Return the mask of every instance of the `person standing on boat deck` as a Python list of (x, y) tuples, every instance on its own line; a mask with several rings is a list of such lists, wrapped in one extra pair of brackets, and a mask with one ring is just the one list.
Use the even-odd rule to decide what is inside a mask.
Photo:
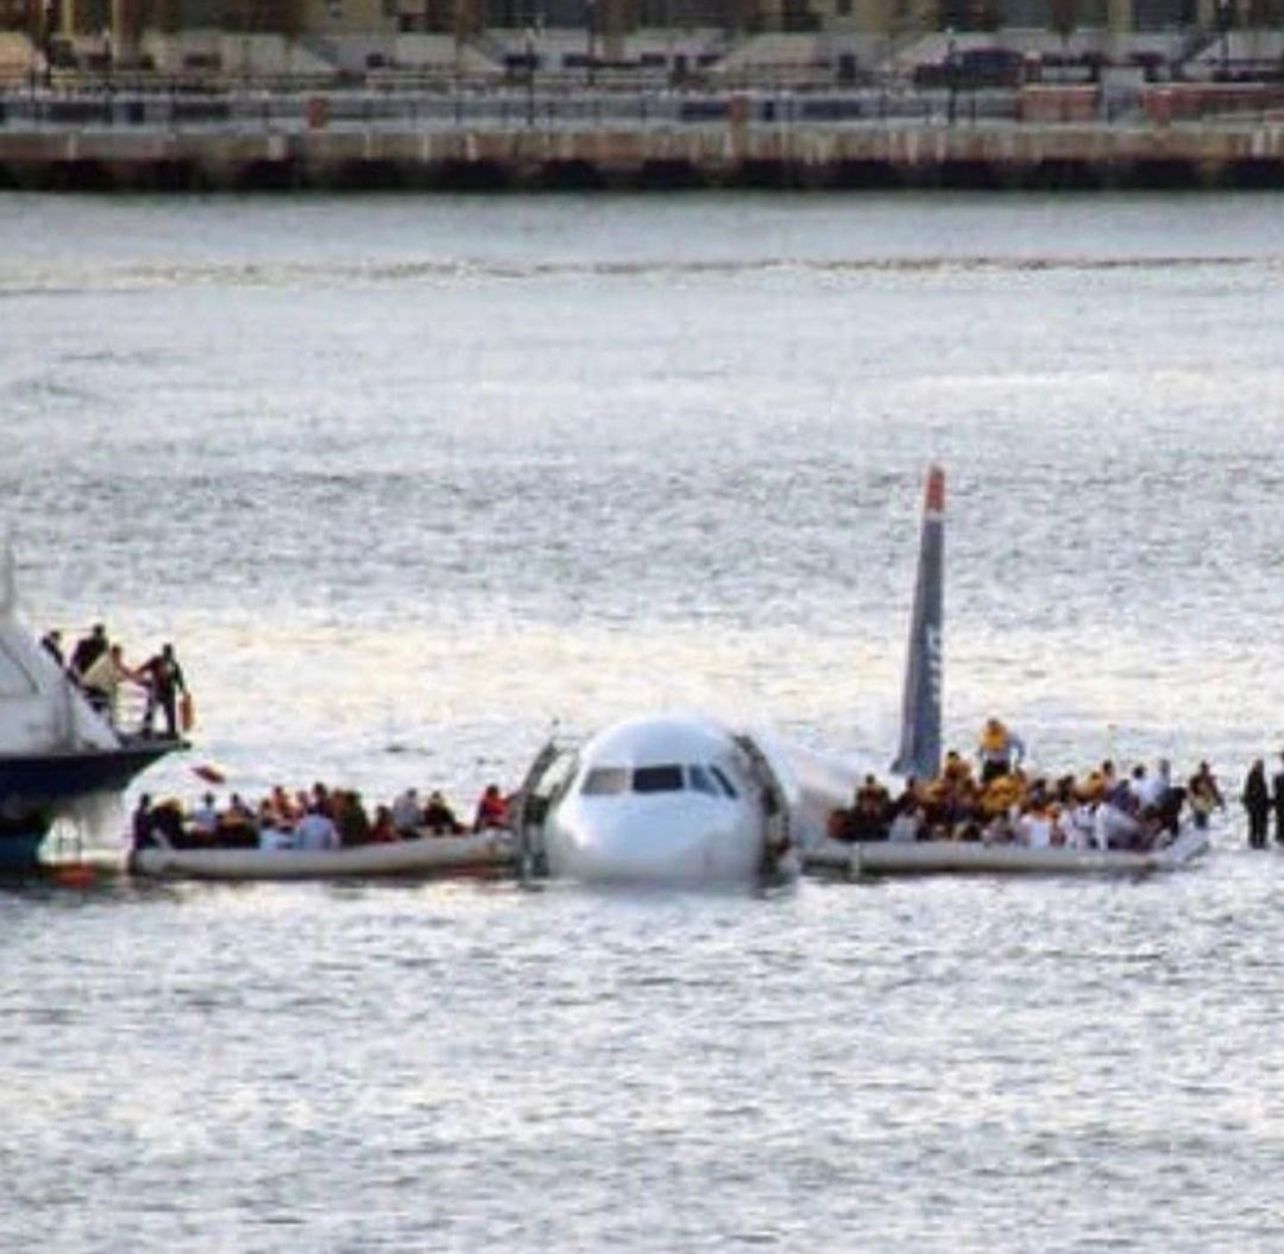
[(148, 699), (143, 724), (144, 735), (151, 735), (157, 704), (165, 714), (167, 738), (178, 739), (177, 699), (179, 694), (188, 692), (183, 672), (175, 656), (172, 644), (164, 643), (160, 653), (147, 660), (139, 670), (139, 674), (145, 677), (148, 685)]
[(131, 818), (132, 848), (138, 850), (155, 846), (157, 842), (153, 834), (153, 820), (150, 794), (142, 794)]
[(109, 647), (104, 624), (98, 623), (92, 627), (90, 634), (79, 640), (72, 654), (70, 669), (75, 678), (82, 679), (87, 670), (103, 655), (107, 653)]
[(981, 766), (981, 780), (983, 784), (1008, 773), (1022, 762), (1025, 756), (1025, 744), (998, 719), (992, 717), (986, 720), (979, 740), (978, 753)]
[(1266, 779), (1263, 759), (1254, 761), (1245, 779), (1241, 800), (1247, 813), (1249, 825), (1249, 848), (1260, 849), (1266, 847), (1268, 819), (1271, 806), (1271, 799)]
[(1284, 753), (1280, 754), (1281, 763), (1280, 768), (1272, 777), (1272, 804), (1275, 820), (1275, 840), (1277, 844), (1284, 845)]
[(118, 699), (120, 686), (124, 681), (140, 682), (138, 674), (124, 663), (122, 646), (113, 644), (91, 664), (81, 676), (81, 686), (91, 705), (114, 725), (117, 721), (118, 711)]
[(1208, 828), (1209, 816), (1214, 808), (1226, 809), (1225, 802), (1207, 761), (1200, 761), (1197, 772), (1188, 780), (1188, 795), (1196, 827), (1202, 830)]

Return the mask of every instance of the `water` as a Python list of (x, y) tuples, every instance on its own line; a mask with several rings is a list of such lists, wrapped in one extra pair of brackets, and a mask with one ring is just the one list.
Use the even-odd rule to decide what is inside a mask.
[[(767, 724), (817, 746), (884, 758), (893, 743), (921, 475), (933, 457), (949, 468), (946, 741), (968, 749), (986, 713), (1008, 717), (1049, 769), (1170, 754), (1182, 772), (1208, 756), (1232, 796), (1247, 761), (1284, 743), (1273, 676), (1281, 611), (1284, 221), (1275, 197), (930, 198), (694, 197), (566, 199), (0, 200), (0, 472), (30, 621), (72, 630), (103, 617), (135, 658), (173, 638), (197, 696), (200, 748), (245, 792), (327, 778), (384, 798), (407, 784), (444, 787), (464, 809), (488, 780), (515, 781), (553, 722), (583, 730), (629, 712), (684, 705)], [(1199, 869), (1153, 884), (811, 883), (763, 895), (626, 895), (472, 882), (420, 886), (14, 889), (4, 895), (0, 1038), (0, 1247), (18, 1250), (714, 1249), (1127, 1250), (1277, 1249), (1284, 1057), (1277, 1045), (1280, 860), (1246, 852), (1237, 818)], [(148, 790), (192, 797), (200, 784), (180, 760), (149, 774)]]

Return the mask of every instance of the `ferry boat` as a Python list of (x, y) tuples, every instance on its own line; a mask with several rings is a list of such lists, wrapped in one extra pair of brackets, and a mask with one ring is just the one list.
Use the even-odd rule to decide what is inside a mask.
[(85, 695), (18, 619), (12, 549), (6, 547), (0, 571), (0, 873), (23, 873), (37, 868), (41, 845), (57, 818), (74, 817), (81, 802), (96, 795), (119, 793), (139, 774), (165, 755), (188, 746), (181, 738), (132, 735), (120, 732), (88, 702)]

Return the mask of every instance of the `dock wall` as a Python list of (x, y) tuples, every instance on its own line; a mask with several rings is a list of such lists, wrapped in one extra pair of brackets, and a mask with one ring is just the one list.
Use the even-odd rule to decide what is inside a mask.
[(537, 126), (473, 129), (351, 128), (229, 133), (212, 130), (37, 129), (0, 131), (0, 188), (40, 190), (182, 190), (205, 191), (392, 189), (507, 190), (714, 188), (858, 189), (863, 188), (1284, 188), (1284, 123), (1283, 119), (1210, 125), (1019, 124), (842, 126), (745, 124), (543, 129)]

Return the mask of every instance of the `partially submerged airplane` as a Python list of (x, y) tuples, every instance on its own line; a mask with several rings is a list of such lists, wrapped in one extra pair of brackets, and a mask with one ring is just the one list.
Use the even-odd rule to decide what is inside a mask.
[[(516, 826), (524, 871), (582, 880), (669, 883), (729, 883), (798, 870), (800, 854), (823, 841), (828, 815), (849, 801), (861, 770), (758, 731), (736, 730), (699, 715), (662, 714), (612, 725), (573, 751), (550, 742), (537, 757), (520, 792)], [(944, 536), (944, 471), (933, 465), (928, 474), (903, 703), (900, 748), (893, 771), (922, 778), (936, 775), (940, 767)]]

